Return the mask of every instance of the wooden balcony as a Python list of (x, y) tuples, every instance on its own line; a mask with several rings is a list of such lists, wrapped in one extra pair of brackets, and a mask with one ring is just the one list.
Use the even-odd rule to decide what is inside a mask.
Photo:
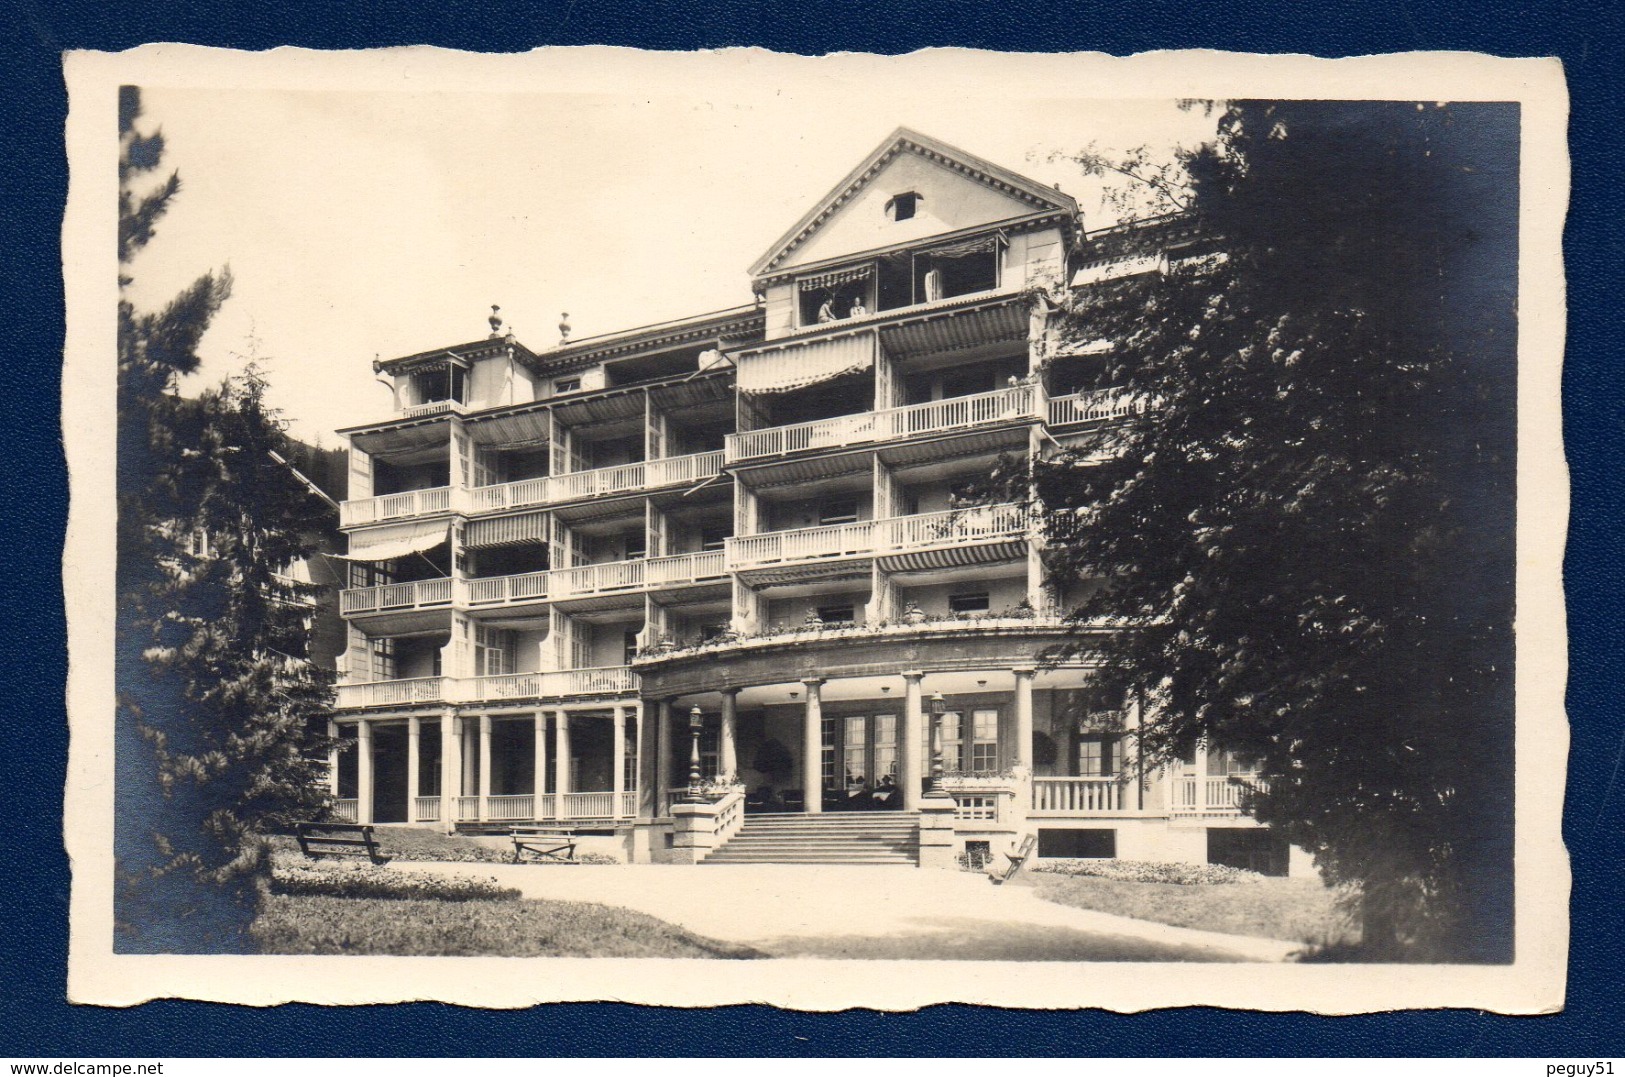
[(340, 593), (341, 615), (352, 615), (379, 612), (396, 612), (450, 606), (453, 598), (453, 579), (444, 578), (360, 588), (345, 589)]
[(415, 418), (431, 416), (441, 414), (465, 414), (468, 409), (462, 402), (448, 399), (428, 402), (403, 407), (399, 413), (402, 418)]
[(818, 449), (829, 449), (967, 429), (990, 424), (1029, 420), (1040, 417), (1040, 393), (1035, 385), (1021, 385), (990, 392), (877, 411), (852, 414), (812, 422), (732, 434), (727, 437), (727, 463), (733, 463)]
[(470, 607), (505, 606), (678, 585), (723, 577), (726, 571), (725, 556), (721, 550), (607, 563), (511, 576), (467, 581), (467, 602)]
[(1241, 814), (1240, 802), (1249, 789), (1255, 787), (1261, 791), (1267, 790), (1267, 785), (1258, 779), (1187, 775), (1178, 775), (1170, 778), (1170, 814), (1177, 816), (1237, 816)]
[(448, 698), (445, 677), (424, 677), (337, 685), (335, 707), (341, 709), (406, 705), (439, 702)]
[(1146, 409), (1145, 398), (1129, 394), (1120, 389), (1103, 389), (1053, 398), (1048, 401), (1047, 420), (1049, 427), (1059, 427), (1118, 419), (1133, 414), (1143, 413)]
[(944, 546), (962, 546), (989, 541), (1005, 541), (1024, 535), (1028, 524), (1025, 510), (1020, 505), (993, 505), (849, 524), (781, 531), (728, 539), (728, 565), (735, 570), (845, 558), (872, 556)]
[(611, 666), (570, 670), (526, 673), (469, 678), (458, 681), (454, 694), (458, 702), (497, 702), (506, 700), (618, 695), (634, 692), (637, 687), (637, 677), (628, 666)]
[(352, 527), (448, 512), (451, 508), (451, 489), (447, 487), (436, 487), (343, 502), (340, 506), (340, 527)]
[(468, 678), (429, 677), (346, 684), (338, 685), (335, 707), (341, 710), (434, 703), (474, 703), (526, 699), (564, 699), (580, 696), (615, 696), (637, 691), (638, 678), (627, 665), (558, 671), (538, 672)]
[(725, 458), (721, 450), (523, 480), (504, 484), (474, 488), (468, 492), (470, 511), (476, 513), (509, 510), (696, 483), (719, 475)]

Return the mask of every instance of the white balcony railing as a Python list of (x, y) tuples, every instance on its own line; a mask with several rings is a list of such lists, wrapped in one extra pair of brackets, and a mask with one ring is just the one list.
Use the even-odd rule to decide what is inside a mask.
[(353, 708), (388, 705), (399, 705), (441, 701), (446, 698), (445, 679), (438, 677), (424, 677), (337, 685), (335, 705), (339, 708)]
[(1024, 535), (1028, 520), (1024, 508), (1016, 505), (993, 505), (842, 525), (781, 531), (731, 538), (727, 543), (729, 565), (735, 568), (879, 554), (946, 544), (963, 545)]
[(942, 432), (992, 423), (1016, 421), (1038, 417), (1039, 390), (1035, 385), (1022, 385), (990, 392), (877, 411), (845, 415), (811, 422), (732, 434), (727, 437), (727, 460), (731, 462), (759, 457), (782, 455), (812, 449), (833, 448)]
[(348, 589), (341, 592), (341, 613), (345, 614), (416, 609), (450, 605), (453, 593), (453, 582), (449, 577), (412, 582)]
[(435, 822), (440, 820), (440, 808), (441, 798), (437, 796), (421, 797), (413, 797), (413, 818), (415, 822)]
[(1124, 800), (1120, 781), (1113, 777), (1036, 777), (1032, 779), (1033, 811), (1047, 812), (1089, 814), (1118, 812), (1123, 809)]
[(354, 823), (358, 821), (359, 813), (359, 803), (357, 799), (350, 798), (334, 800), (333, 811), (333, 819), (339, 822)]
[(1047, 419), (1050, 426), (1061, 426), (1120, 418), (1135, 413), (1142, 413), (1147, 409), (1144, 398), (1128, 394), (1122, 390), (1108, 388), (1049, 399)]
[(413, 418), (430, 416), (445, 413), (463, 414), (468, 410), (462, 402), (448, 399), (427, 402), (403, 407), (400, 412), (402, 418)]
[(1175, 814), (1185, 815), (1198, 814), (1214, 814), (1235, 815), (1241, 812), (1241, 799), (1253, 788), (1264, 791), (1268, 788), (1265, 782), (1251, 778), (1208, 777), (1181, 775), (1172, 780), (1170, 809)]
[(530, 794), (521, 795), (504, 795), (487, 797), (484, 818), (493, 821), (507, 821), (530, 820), (535, 818), (535, 796)]
[(603, 563), (521, 575), (467, 581), (467, 602), (473, 606), (487, 606), (566, 598), (690, 582), (722, 577), (726, 571), (725, 556), (720, 550), (655, 558)]
[(350, 527), (446, 512), (451, 509), (450, 487), (434, 487), (343, 502), (340, 506), (340, 527)]
[(874, 552), (876, 522), (868, 522), (789, 530), (729, 538), (726, 545), (729, 564), (735, 567), (867, 555)]
[(475, 488), (469, 491), (470, 511), (481, 512), (506, 510), (699, 482), (719, 475), (725, 458), (721, 450), (523, 480), (502, 484)]
[(459, 683), (455, 693), (459, 701), (484, 702), (518, 699), (624, 694), (635, 690), (637, 683), (635, 676), (627, 665), (570, 670), (499, 675), (465, 679)]

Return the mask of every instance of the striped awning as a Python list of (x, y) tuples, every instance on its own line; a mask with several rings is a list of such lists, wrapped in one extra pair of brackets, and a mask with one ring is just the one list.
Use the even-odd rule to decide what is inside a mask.
[(473, 520), (466, 525), (463, 535), (463, 545), (465, 549), (476, 549), (528, 543), (546, 543), (549, 539), (549, 521), (547, 512), (534, 512), (519, 515)]
[(825, 273), (800, 279), (798, 283), (801, 290), (808, 291), (833, 287), (849, 282), (868, 278), (872, 272), (872, 267), (868, 265)]
[(449, 541), (451, 525), (443, 520), (421, 522), (366, 529), (352, 533), (350, 537), (350, 549), (347, 553), (331, 555), (345, 560), (375, 562), (393, 560), (426, 551)]
[(742, 391), (752, 393), (779, 393), (801, 388), (872, 368), (875, 360), (876, 338), (872, 331), (796, 344), (792, 346), (742, 354), (737, 359), (737, 387)]

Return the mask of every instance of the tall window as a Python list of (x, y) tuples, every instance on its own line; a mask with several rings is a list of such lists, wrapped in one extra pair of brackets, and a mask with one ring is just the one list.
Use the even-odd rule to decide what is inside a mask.
[(508, 631), (476, 624), (475, 633), (475, 676), (493, 676), (513, 673), (512, 636)]
[(627, 734), (625, 738), (622, 762), (623, 788), (627, 790), (634, 790), (638, 788), (636, 731), (637, 725), (635, 721), (627, 723)]
[(843, 756), (844, 782), (848, 786), (865, 784), (866, 779), (865, 750), (866, 746), (866, 719), (860, 716), (844, 718)]
[(895, 778), (897, 774), (898, 757), (897, 746), (897, 716), (893, 714), (883, 714), (874, 716), (874, 767), (876, 779), (889, 775)]
[(999, 712), (995, 709), (979, 709), (973, 712), (972, 719), (969, 771), (993, 771), (998, 769), (998, 738)]
[(1230, 751), (1209, 747), (1207, 754), (1207, 775), (1217, 777), (1229, 776), (1246, 777), (1256, 775), (1258, 768), (1256, 762), (1247, 761)]
[(1081, 737), (1078, 743), (1078, 775), (1082, 777), (1107, 777), (1117, 775), (1121, 770), (1122, 744), (1117, 736), (1102, 735)]
[(372, 641), (371, 651), (372, 667), (372, 679), (376, 681), (391, 680), (396, 678), (395, 643), (394, 638), (380, 638)]
[(834, 788), (836, 784), (836, 758), (835, 731), (836, 719), (828, 717), (821, 718), (821, 742), (820, 775), (823, 789)]
[[(936, 720), (939, 726), (943, 768), (947, 772), (959, 771), (962, 767), (961, 714), (950, 711), (943, 714)], [(928, 774), (933, 763), (931, 730), (932, 722), (928, 719), (925, 724), (926, 729), (923, 758), (926, 762), (926, 770)]]

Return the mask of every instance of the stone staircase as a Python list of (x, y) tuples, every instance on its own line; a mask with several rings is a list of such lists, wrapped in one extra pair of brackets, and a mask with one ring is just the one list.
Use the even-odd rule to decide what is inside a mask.
[(918, 816), (908, 812), (844, 812), (840, 813), (747, 815), (743, 826), (725, 845), (709, 854), (702, 864), (783, 864), (898, 865), (917, 866), (919, 845)]

